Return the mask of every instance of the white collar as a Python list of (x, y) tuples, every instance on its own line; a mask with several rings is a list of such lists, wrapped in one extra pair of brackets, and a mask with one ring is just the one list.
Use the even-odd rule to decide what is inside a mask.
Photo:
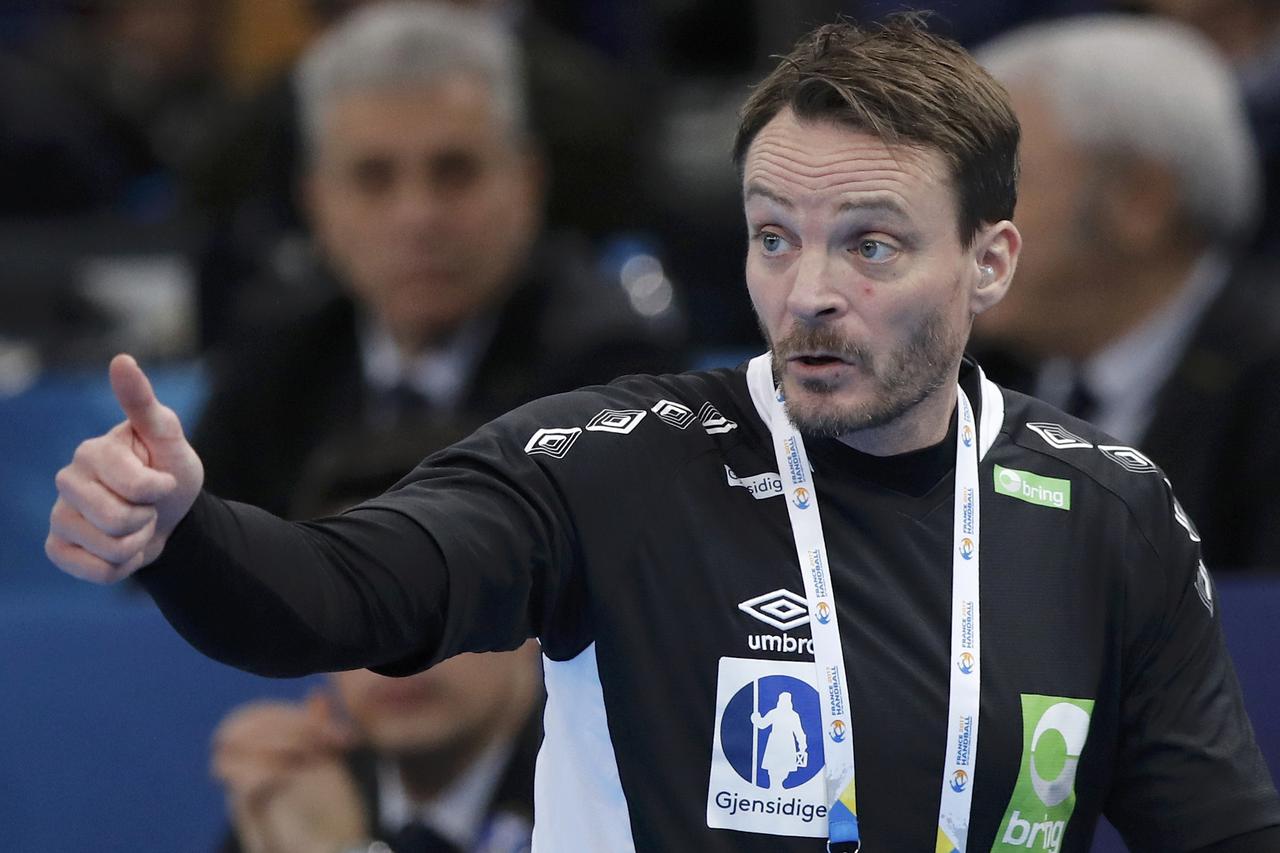
[(494, 740), (465, 771), (437, 796), (424, 803), (411, 802), (403, 784), (398, 767), (393, 760), (379, 760), (376, 773), (379, 796), (380, 825), (393, 832), (415, 820), (420, 821), (463, 850), (473, 849), (484, 827), (492, 799), (515, 747), (515, 737)]
[[(1174, 370), (1196, 324), (1209, 304), (1225, 285), (1230, 268), (1226, 258), (1214, 251), (1201, 256), (1175, 297), (1131, 331), (1085, 361), (1078, 367), (1082, 379), (1099, 406), (1093, 421), (1106, 432), (1125, 441), (1138, 442), (1149, 424), (1156, 395)], [(1036, 394), (1061, 405), (1073, 378), (1073, 367), (1066, 359), (1054, 358), (1044, 364), (1037, 377)]]
[(370, 385), (380, 390), (387, 391), (403, 384), (420, 394), (436, 409), (449, 410), (458, 406), (469, 382), (496, 330), (496, 319), (485, 316), (466, 321), (443, 345), (406, 359), (385, 326), (373, 320), (362, 322), (358, 328), (364, 377)]

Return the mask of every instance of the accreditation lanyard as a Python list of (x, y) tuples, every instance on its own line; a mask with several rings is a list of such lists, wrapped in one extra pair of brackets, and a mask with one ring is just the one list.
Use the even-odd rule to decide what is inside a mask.
[[(787, 501), (796, 552), (802, 571), (812, 631), (825, 743), (825, 779), (827, 792), (829, 849), (857, 850), (860, 846), (855, 789), (855, 764), (848, 687), (827, 552), (819, 513), (818, 496), (803, 439), (785, 414), (783, 393), (777, 389), (768, 398), (769, 425)], [(965, 853), (975, 771), (980, 693), (978, 449), (974, 413), (965, 391), (957, 385), (956, 489), (954, 502), (950, 688), (946, 750), (938, 823), (937, 850), (941, 853)]]

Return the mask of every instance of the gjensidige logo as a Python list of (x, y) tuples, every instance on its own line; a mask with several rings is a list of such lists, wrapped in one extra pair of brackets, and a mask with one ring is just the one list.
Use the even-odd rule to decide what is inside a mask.
[(823, 837), (827, 829), (827, 805), (822, 770), (825, 764), (824, 739), (818, 693), (811, 681), (815, 669), (811, 663), (721, 658), (718, 680), (716, 720), (707, 807), (707, 823), (710, 827), (780, 835)]
[(778, 474), (770, 472), (740, 478), (730, 467), (724, 465), (727, 485), (746, 489), (758, 501), (783, 494), (783, 485)]

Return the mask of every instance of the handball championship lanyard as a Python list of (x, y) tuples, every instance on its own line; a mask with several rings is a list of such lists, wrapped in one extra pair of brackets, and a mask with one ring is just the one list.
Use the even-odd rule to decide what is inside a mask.
[[(848, 688), (827, 553), (818, 507), (818, 497), (803, 440), (786, 415), (780, 388), (768, 395), (769, 425), (786, 496), (796, 551), (803, 577), (812, 631), (825, 741), (829, 850), (859, 850), (860, 838), (856, 814), (854, 745)], [(957, 385), (956, 489), (954, 502), (950, 688), (947, 719), (948, 725), (936, 848), (939, 853), (965, 853), (976, 758), (980, 693), (978, 445), (973, 409), (964, 390)]]

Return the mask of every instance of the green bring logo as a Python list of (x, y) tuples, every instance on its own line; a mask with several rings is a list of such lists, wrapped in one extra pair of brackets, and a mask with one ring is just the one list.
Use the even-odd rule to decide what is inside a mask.
[(1037, 475), (1027, 471), (1005, 468), (999, 465), (994, 465), (994, 488), (997, 493), (1013, 497), (1032, 504), (1070, 511), (1071, 503), (1071, 480)]
[(1094, 701), (1023, 693), (1021, 697), (1024, 734), (1021, 769), (993, 847), (992, 851), (1039, 850), (1057, 853), (1076, 803), (1075, 780), (1079, 759), (1086, 742)]

